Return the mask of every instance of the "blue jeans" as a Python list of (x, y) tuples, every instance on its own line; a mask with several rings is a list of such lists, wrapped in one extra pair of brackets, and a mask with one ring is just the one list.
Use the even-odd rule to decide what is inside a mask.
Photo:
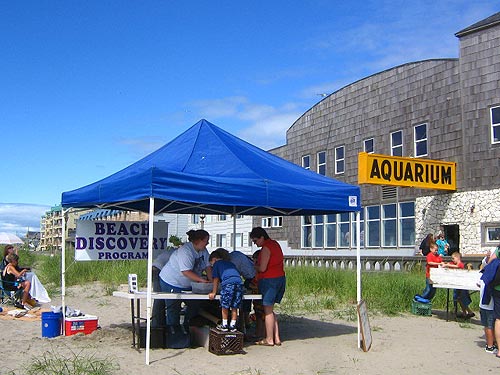
[[(181, 300), (169, 300), (165, 300), (166, 312), (166, 325), (180, 325)], [(189, 327), (189, 320), (193, 317), (197, 315), (201, 302), (196, 300), (188, 300), (184, 302), (187, 308), (185, 312), (184, 319), (184, 326)], [(167, 283), (162, 279), (160, 277), (160, 283), (161, 291), (167, 293), (179, 293), (183, 291), (188, 291), (192, 288), (182, 288), (171, 285)]]
[(433, 298), (436, 292), (436, 287), (435, 289), (431, 283), (429, 278), (426, 278), (426, 286), (421, 296), (423, 298), (430, 300)]

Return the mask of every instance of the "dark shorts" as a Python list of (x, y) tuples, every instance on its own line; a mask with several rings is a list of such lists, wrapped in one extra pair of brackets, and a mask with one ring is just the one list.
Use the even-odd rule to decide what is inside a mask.
[(488, 310), (481, 308), (480, 309), (480, 315), (481, 323), (485, 328), (494, 329), (494, 324), (495, 320), (494, 311), (492, 310)]
[(258, 287), (259, 290), (262, 295), (262, 306), (272, 306), (276, 303), (280, 303), (284, 295), (286, 284), (286, 276), (275, 278), (267, 278), (259, 280)]
[(494, 318), (496, 319), (500, 319), (500, 291), (494, 289), (493, 288), (492, 293), (494, 304)]
[(221, 295), (220, 302), (221, 306), (226, 309), (233, 308), (240, 308), (242, 300), (243, 292), (243, 286), (240, 284), (236, 284), (232, 283), (221, 286), (221, 290), (220, 295)]

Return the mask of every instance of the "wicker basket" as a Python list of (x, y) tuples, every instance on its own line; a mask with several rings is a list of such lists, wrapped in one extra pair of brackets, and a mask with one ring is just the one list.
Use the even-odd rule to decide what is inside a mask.
[(412, 303), (412, 307), (411, 312), (416, 315), (429, 316), (433, 315), (432, 314), (432, 304), (430, 303), (423, 303), (413, 300)]

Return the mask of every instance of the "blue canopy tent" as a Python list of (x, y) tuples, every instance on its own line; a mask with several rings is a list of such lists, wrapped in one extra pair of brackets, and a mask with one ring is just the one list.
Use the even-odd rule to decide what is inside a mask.
[[(341, 182), (305, 169), (260, 149), (234, 136), (205, 120), (200, 121), (161, 148), (119, 172), (87, 186), (62, 194), (62, 208), (101, 208), (149, 212), (150, 228), (153, 228), (153, 216), (164, 212), (186, 214), (277, 215), (317, 215), (357, 211), (361, 209), (359, 187)], [(152, 258), (148, 257), (148, 295), (147, 316), (150, 317), (151, 270)], [(149, 322), (148, 318), (146, 346), (146, 363), (149, 363)], [(152, 231), (150, 231), (149, 247), (152, 243)]]

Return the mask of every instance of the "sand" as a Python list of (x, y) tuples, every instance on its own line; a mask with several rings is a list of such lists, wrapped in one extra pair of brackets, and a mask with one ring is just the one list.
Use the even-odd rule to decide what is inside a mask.
[[(34, 357), (40, 358), (44, 353), (50, 352), (71, 357), (71, 353), (92, 355), (96, 358), (109, 359), (121, 366), (117, 374), (174, 374), (178, 375), (207, 374), (255, 375), (286, 374), (395, 374), (474, 374), (490, 371), (500, 365), (500, 360), (493, 355), (485, 352), (483, 329), (477, 316), (469, 322), (446, 321), (445, 312), (433, 310), (433, 315), (429, 317), (406, 314), (395, 317), (373, 316), (368, 309), (372, 334), (372, 347), (367, 353), (357, 348), (357, 322), (339, 319), (329, 312), (312, 315), (281, 316), (280, 324), (283, 346), (265, 347), (248, 344), (244, 346), (245, 354), (218, 356), (211, 353), (204, 347), (185, 349), (153, 349), (150, 353), (151, 365), (145, 365), (145, 352), (131, 347), (132, 339), (129, 301), (107, 295), (106, 288), (99, 284), (92, 284), (85, 287), (70, 287), (66, 299), (67, 305), (99, 317), (100, 329), (89, 335), (60, 336), (53, 338), (41, 338), (41, 321), (0, 320), (3, 351), (7, 352), (9, 348), (15, 348), (17, 361), (4, 361), (0, 374), (14, 369), (16, 375), (23, 374), (22, 365)], [(53, 305), (60, 305), (60, 297), (53, 297), (51, 304), (41, 305), (46, 309)]]

